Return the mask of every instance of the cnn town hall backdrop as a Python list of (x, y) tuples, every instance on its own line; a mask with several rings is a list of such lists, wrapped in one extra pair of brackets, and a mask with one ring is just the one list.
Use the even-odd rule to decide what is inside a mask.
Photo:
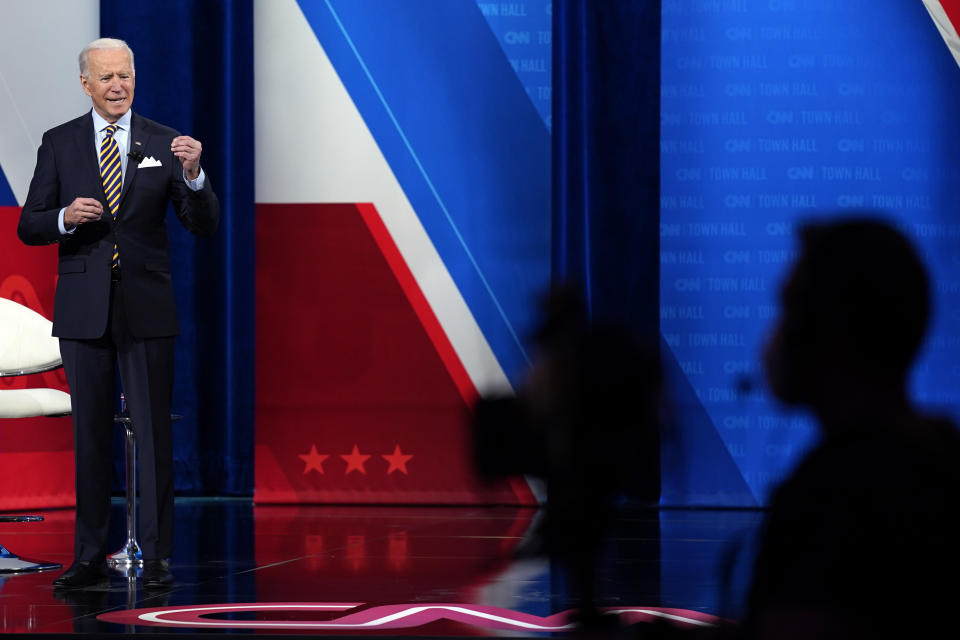
[[(464, 415), (477, 394), (517, 387), (528, 364), (536, 296), (549, 283), (551, 267), (551, 2), (260, 0), (226, 6), (248, 9), (250, 29), (231, 45), (251, 62), (252, 139), (222, 142), (228, 156), (248, 158), (253, 175), (223, 176), (211, 157), (208, 169), (225, 205), (222, 239), (196, 242), (170, 222), (176, 269), (184, 335), (179, 339), (175, 406), (191, 409), (177, 426), (178, 488), (185, 493), (204, 491), (196, 476), (204, 434), (214, 427), (255, 445), (223, 466), (256, 469), (224, 491), (253, 494), (258, 503), (533, 503), (534, 489), (524, 479), (479, 488), (470, 471)], [(926, 405), (956, 416), (960, 407), (960, 203), (956, 106), (960, 101), (956, 0), (895, 2), (804, 0), (664, 0), (661, 9), (661, 155), (636, 162), (661, 165), (660, 240), (660, 323), (673, 414), (663, 449), (663, 503), (758, 506), (816, 436), (808, 416), (784, 413), (765, 396), (756, 357), (776, 311), (775, 292), (793, 253), (796, 222), (846, 208), (883, 208), (919, 245), (935, 279), (936, 311), (929, 340), (913, 379), (914, 395)], [(149, 3), (81, 2), (3, 3), (0, 13), (0, 294), (51, 316), (57, 248), (23, 248), (14, 232), (43, 130), (90, 109), (77, 81), (76, 52), (100, 34), (128, 37), (139, 57), (136, 109), (195, 135), (177, 87), (161, 86), (156, 73), (172, 55), (116, 26), (117, 14), (155, 11)], [(73, 505), (72, 439), (69, 419), (35, 419), (0, 423), (0, 509)], [(197, 310), (209, 305), (201, 258), (212, 251), (239, 265), (224, 276), (251, 319), (244, 331)], [(250, 391), (222, 411), (204, 410), (203, 392), (212, 377)], [(1, 379), (2, 389), (28, 385), (66, 388), (61, 371), (22, 379)], [(205, 359), (208, 335), (228, 343), (230, 357)], [(216, 3), (185, 5), (184, 25)], [(246, 185), (256, 207), (234, 196)], [(246, 247), (255, 263), (230, 256)]]

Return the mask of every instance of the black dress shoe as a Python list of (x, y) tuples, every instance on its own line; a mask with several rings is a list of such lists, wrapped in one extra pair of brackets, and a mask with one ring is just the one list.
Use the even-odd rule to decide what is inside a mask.
[(62, 574), (55, 579), (53, 583), (55, 589), (78, 589), (109, 585), (109, 577), (104, 562), (82, 562), (76, 561)]
[(172, 574), (169, 569), (169, 564), (166, 560), (160, 559), (158, 560), (144, 560), (143, 575), (143, 589), (163, 589), (171, 586), (174, 582)]

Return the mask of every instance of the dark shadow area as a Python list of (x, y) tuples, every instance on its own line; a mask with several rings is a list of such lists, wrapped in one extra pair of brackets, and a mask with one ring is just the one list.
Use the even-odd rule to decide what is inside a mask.
[[(578, 608), (585, 621), (600, 624), (601, 615), (598, 609), (605, 596), (597, 591), (597, 567), (607, 548), (607, 537), (617, 520), (618, 508), (628, 497), (634, 502), (655, 505), (659, 497), (659, 421), (660, 375), (656, 349), (639, 343), (630, 332), (611, 324), (591, 322), (580, 290), (573, 287), (556, 287), (544, 300), (533, 366), (516, 396), (482, 399), (475, 407), (474, 430), (477, 466), (482, 477), (493, 478), (514, 475), (532, 475), (546, 480), (547, 494), (544, 517), (535, 536), (519, 553), (545, 556), (566, 578), (567, 608)], [(633, 577), (654, 585), (659, 581), (659, 546), (651, 546), (651, 562), (643, 564), (644, 574)], [(659, 540), (659, 519), (654, 515), (641, 521), (649, 528), (642, 536), (648, 540)]]
[(815, 638), (937, 637), (951, 626), (938, 612), (949, 611), (957, 589), (943, 584), (960, 569), (960, 436), (951, 421), (921, 414), (908, 398), (907, 374), (925, 335), (930, 311), (930, 283), (923, 264), (907, 238), (871, 212), (857, 217), (808, 225), (800, 231), (800, 255), (781, 293), (782, 315), (765, 352), (767, 375), (774, 395), (787, 405), (809, 408), (817, 418), (823, 438), (775, 494), (760, 548), (743, 633), (750, 638)]

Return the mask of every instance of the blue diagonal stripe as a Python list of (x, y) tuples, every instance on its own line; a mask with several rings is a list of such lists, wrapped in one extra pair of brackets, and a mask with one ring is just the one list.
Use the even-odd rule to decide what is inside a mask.
[(516, 382), (528, 366), (526, 342), (536, 323), (536, 300), (550, 281), (550, 135), (476, 5), (469, 2), (421, 0), (413, 8), (405, 3), (377, 3), (377, 12), (370, 12), (364, 4), (334, 0), (299, 0), (300, 7), (445, 265), (505, 372)]
[(496, 294), (493, 290), (456, 224), (414, 149), (366, 64), (329, 0), (324, 0), (331, 14), (366, 76), (414, 162), (469, 260), (484, 286), (497, 310), (523, 356), (529, 365), (529, 357), (513, 325), (504, 310)]

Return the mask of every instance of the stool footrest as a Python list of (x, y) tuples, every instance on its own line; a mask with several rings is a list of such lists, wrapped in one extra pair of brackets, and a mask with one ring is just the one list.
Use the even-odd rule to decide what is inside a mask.
[(39, 522), (44, 520), (44, 516), (34, 515), (0, 515), (0, 523), (11, 523), (34, 522)]

